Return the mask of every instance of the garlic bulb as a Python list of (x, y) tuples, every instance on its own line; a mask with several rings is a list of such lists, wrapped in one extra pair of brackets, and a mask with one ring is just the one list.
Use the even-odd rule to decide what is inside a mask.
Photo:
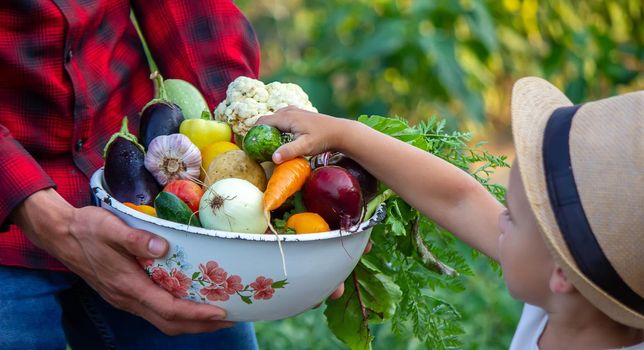
[(176, 179), (194, 179), (200, 176), (201, 154), (198, 148), (190, 141), (188, 137), (182, 134), (160, 135), (150, 142), (144, 161), (146, 169), (153, 175), (159, 184), (164, 185), (170, 181)]

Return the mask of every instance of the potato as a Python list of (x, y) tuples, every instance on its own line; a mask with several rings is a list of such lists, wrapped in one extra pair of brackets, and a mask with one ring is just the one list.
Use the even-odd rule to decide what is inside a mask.
[(226, 178), (237, 178), (246, 180), (253, 184), (261, 191), (265, 191), (267, 183), (266, 173), (260, 164), (252, 159), (242, 150), (230, 150), (218, 156), (211, 162), (205, 175), (204, 184), (205, 190), (217, 181)]

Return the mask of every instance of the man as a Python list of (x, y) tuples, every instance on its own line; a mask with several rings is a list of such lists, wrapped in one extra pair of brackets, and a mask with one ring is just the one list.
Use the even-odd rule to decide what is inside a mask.
[[(0, 5), (0, 224), (0, 301), (0, 349), (63, 348), (67, 342), (73, 348), (197, 348), (208, 347), (243, 349), (257, 347), (252, 324), (231, 324), (221, 321), (226, 312), (216, 307), (178, 299), (151, 282), (134, 259), (163, 256), (169, 247), (166, 241), (150, 233), (130, 228), (105, 210), (90, 206), (89, 176), (103, 164), (102, 151), (109, 136), (118, 129), (124, 115), (130, 116), (132, 130), (138, 128), (138, 111), (153, 97), (153, 88), (141, 43), (130, 20), (130, 10), (134, 11), (155, 60), (164, 77), (184, 79), (195, 85), (205, 96), (211, 108), (224, 98), (227, 84), (239, 75), (257, 78), (259, 68), (259, 46), (252, 27), (230, 0), (199, 0), (168, 1), (158, 0), (102, 0), (98, 1), (48, 0), (5, 0)], [(182, 333), (200, 333), (171, 337)]]

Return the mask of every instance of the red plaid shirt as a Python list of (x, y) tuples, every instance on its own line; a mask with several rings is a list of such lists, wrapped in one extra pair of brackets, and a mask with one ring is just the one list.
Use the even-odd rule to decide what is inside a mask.
[[(103, 164), (102, 150), (110, 135), (117, 131), (124, 115), (130, 116), (130, 130), (136, 133), (138, 129), (138, 112), (153, 96), (153, 85), (142, 47), (130, 18), (130, 8), (134, 11), (155, 60), (165, 78), (179, 78), (191, 82), (203, 93), (212, 108), (224, 98), (228, 83), (241, 74), (257, 78), (259, 66), (259, 46), (252, 27), (230, 0), (98, 0), (94, 1), (50, 0), (2, 0), (0, 6), (0, 224), (6, 232), (9, 214), (27, 197), (38, 190), (53, 187), (75, 207), (90, 205), (89, 176)], [(9, 225), (8, 232), (0, 233), (0, 264), (54, 270), (65, 270), (63, 265), (31, 244), (15, 225)]]

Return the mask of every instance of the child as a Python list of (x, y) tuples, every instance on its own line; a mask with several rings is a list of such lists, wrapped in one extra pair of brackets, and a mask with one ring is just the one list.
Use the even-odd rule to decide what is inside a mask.
[(543, 79), (523, 78), (514, 85), (512, 100), (512, 119), (517, 158), (512, 167), (506, 209), (469, 175), (441, 159), (354, 121), (327, 116), (288, 107), (258, 121), (295, 134), (296, 139), (278, 149), (272, 157), (276, 163), (301, 155), (314, 155), (330, 149), (345, 153), (386, 184), (410, 204), (478, 250), (500, 262), (510, 294), (526, 303), (510, 349), (644, 349), (644, 180), (644, 90), (575, 106), (555, 87)]

